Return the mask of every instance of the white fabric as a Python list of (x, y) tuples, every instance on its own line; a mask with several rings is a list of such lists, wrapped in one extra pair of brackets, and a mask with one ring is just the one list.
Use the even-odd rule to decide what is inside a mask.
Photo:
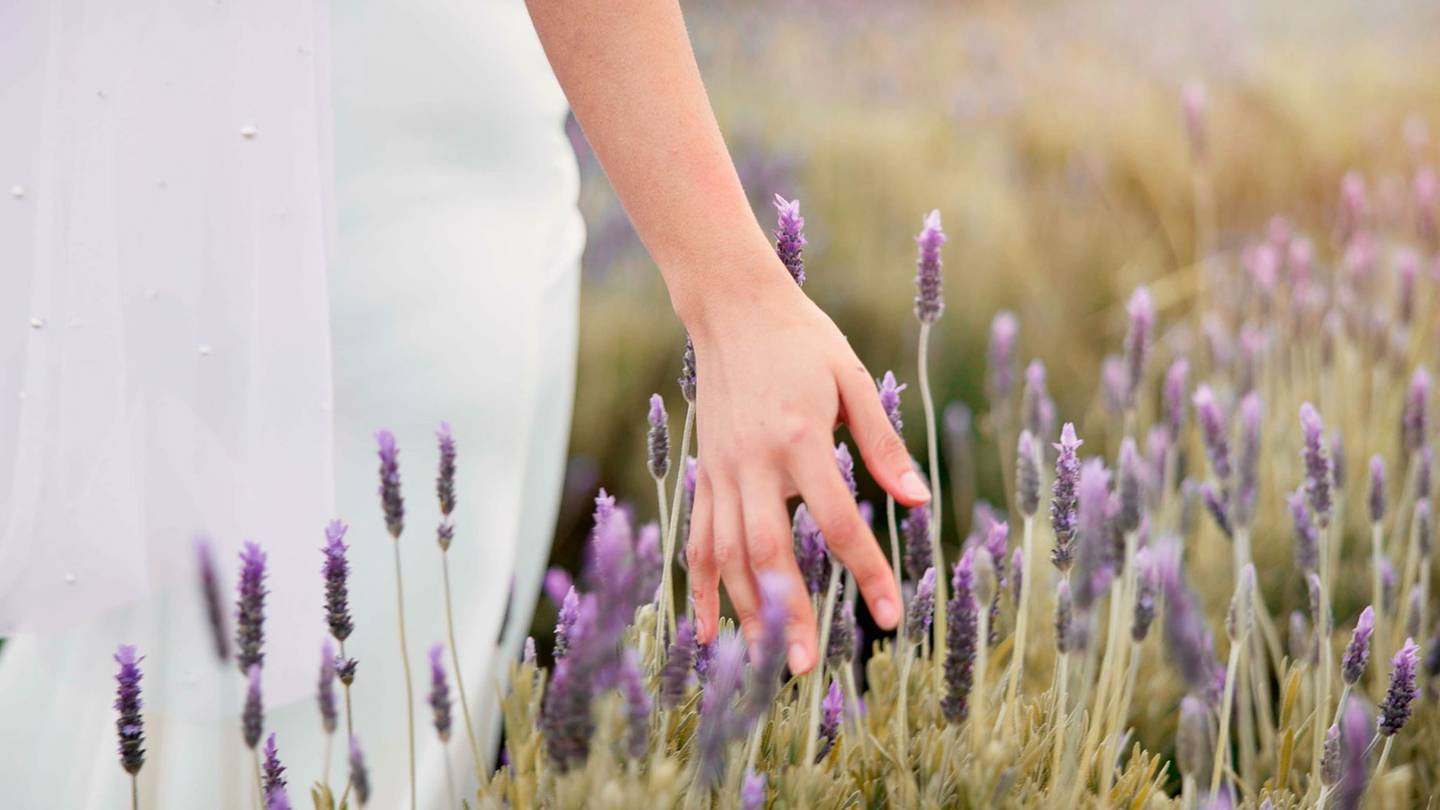
[[(265, 720), (290, 771), (292, 803), (308, 806), (308, 785), (322, 775), (323, 738), (312, 696), (324, 631), (319, 550), (324, 522), (337, 515), (351, 523), (355, 726), (372, 768), (373, 808), (405, 807), (405, 726), (391, 548), (378, 512), (373, 430), (396, 431), (408, 511), (403, 553), (422, 807), (446, 806), (444, 768), (428, 711), (426, 649), (444, 637), (436, 527), (434, 426), (451, 420), (460, 446), (458, 533), (451, 551), (461, 651), (473, 710), (494, 690), (480, 683), (513, 571), (518, 628), (527, 627), (553, 525), (572, 397), (581, 224), (574, 205), (579, 179), (561, 126), (565, 108), (520, 0), (395, 0), (196, 2), (185, 0), (0, 0), (0, 307), (0, 633), (11, 637), (0, 653), (0, 778), (7, 808), (128, 808), (128, 779), (115, 758), (112, 649), (134, 642), (144, 655), (148, 759), (139, 782), (144, 807), (250, 807), (249, 760), (238, 735), (241, 675), (215, 663), (194, 580), (194, 534), (215, 536), (228, 603), (241, 539), (260, 541), (271, 558)], [(461, 795), (472, 783), (462, 721), (457, 715), (450, 750)], [(333, 784), (345, 780), (344, 742), (338, 735), (329, 770)], [(523, 629), (507, 639), (507, 657), (517, 656)]]

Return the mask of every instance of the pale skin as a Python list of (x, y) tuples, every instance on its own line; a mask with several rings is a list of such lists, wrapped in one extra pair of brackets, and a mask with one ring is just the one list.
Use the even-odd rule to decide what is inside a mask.
[(927, 503), (929, 491), (882, 410), (875, 382), (835, 324), (792, 281), (750, 208), (707, 98), (677, 0), (527, 0), (528, 8), (552, 66), (602, 166), (665, 281), (674, 309), (694, 341), (698, 376), (697, 413), (699, 473), (687, 552), (698, 637), (706, 643), (717, 635), (722, 581), (747, 639), (753, 645), (761, 634), (757, 574), (772, 570), (786, 577), (788, 666), (796, 673), (808, 672), (817, 662), (817, 623), (794, 556), (787, 499), (799, 494), (815, 517), (833, 554), (850, 570), (876, 623), (887, 630), (901, 618), (901, 598), (885, 555), (840, 476), (834, 457), (834, 429), (845, 422), (873, 479), (903, 505)]

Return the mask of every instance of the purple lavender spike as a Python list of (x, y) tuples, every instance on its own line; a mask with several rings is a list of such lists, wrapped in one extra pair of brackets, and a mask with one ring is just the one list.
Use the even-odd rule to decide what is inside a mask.
[(1341, 757), (1341, 745), (1340, 728), (1338, 724), (1332, 724), (1327, 731), (1323, 746), (1323, 751), (1321, 765), (1321, 780), (1324, 785), (1332, 787), (1340, 781), (1343, 775), (1343, 763)]
[(714, 785), (723, 771), (723, 755), (730, 740), (743, 729), (734, 705), (740, 689), (746, 650), (744, 640), (732, 634), (722, 634), (716, 642), (716, 648), (708, 668), (704, 691), (700, 704), (699, 719), (695, 739), (695, 753), (699, 766), (699, 777), (704, 785)]
[(1105, 357), (1101, 365), (1100, 388), (1107, 413), (1119, 420), (1123, 418), (1128, 406), (1128, 371), (1123, 357), (1113, 354)]
[(901, 394), (907, 386), (903, 384), (898, 384), (892, 371), (887, 370), (881, 380), (877, 381), (880, 402), (889, 420), (897, 435), (903, 435), (903, 422), (901, 412)]
[(561, 604), (554, 639), (554, 655), (557, 661), (566, 657), (571, 646), (571, 636), (578, 618), (580, 605), (578, 593), (572, 585), (566, 594)]
[(822, 703), (822, 712), (818, 733), (821, 740), (821, 746), (816, 756), (815, 762), (822, 762), (833, 747), (838, 736), (840, 723), (844, 706), (844, 696), (838, 681), (832, 680), (826, 695)]
[(397, 541), (404, 529), (404, 506), (398, 467), (398, 449), (395, 437), (391, 431), (382, 429), (375, 434), (380, 462), (379, 474), (380, 480), (379, 493), (388, 531)]
[(1230, 458), (1225, 421), (1213, 392), (1209, 385), (1201, 384), (1196, 390), (1193, 400), (1205, 447), (1215, 477), (1224, 484), (1229, 482), (1231, 474)]
[(908, 510), (901, 526), (905, 541), (903, 566), (908, 577), (916, 580), (932, 563), (932, 549), (929, 532), (930, 518), (929, 506), (925, 505)]
[(523, 664), (533, 667), (537, 665), (536, 645), (534, 637), (527, 635), (523, 645), (522, 660)]
[(944, 309), (942, 290), (943, 275), (942, 270), (941, 246), (947, 241), (942, 229), (940, 211), (933, 210), (925, 217), (922, 230), (916, 238), (918, 249), (917, 272), (915, 280), (917, 291), (914, 303), (915, 314), (921, 323), (930, 324), (939, 319)]
[(1022, 546), (1017, 546), (1013, 551), (1010, 562), (1010, 572), (1012, 597), (1017, 610), (1020, 605), (1024, 578), (1024, 556)]
[[(786, 577), (776, 572), (766, 571), (758, 575), (757, 584), (761, 600), (760, 611), (761, 634), (754, 648), (750, 686), (746, 698), (746, 723), (754, 723), (768, 710), (779, 687), (779, 679), (784, 670), (786, 662), (786, 605), (790, 583)], [(850, 615), (850, 644), (854, 644), (853, 611)], [(836, 632), (832, 627), (832, 652)]]
[(1055, 630), (1057, 653), (1066, 654), (1075, 650), (1074, 634), (1073, 600), (1068, 579), (1061, 579), (1057, 585), (1056, 597)]
[(682, 616), (677, 621), (676, 637), (669, 647), (666, 661), (661, 670), (659, 691), (661, 706), (667, 710), (672, 710), (678, 706), (685, 696), (691, 671), (694, 665), (696, 653), (696, 639), (693, 626), (688, 618)]
[(350, 776), (350, 785), (359, 806), (363, 807), (368, 802), (370, 794), (370, 787), (368, 771), (358, 739), (352, 736), (350, 740), (350, 754), (349, 758)]
[(832, 616), (830, 635), (828, 641), (826, 660), (830, 666), (837, 669), (848, 664), (853, 660), (856, 637), (856, 624), (853, 602), (841, 599), (836, 601)]
[(1319, 535), (1310, 515), (1303, 490), (1298, 489), (1287, 499), (1292, 516), (1295, 533), (1295, 564), (1301, 571), (1312, 572), (1318, 570), (1319, 558)]
[(949, 723), (958, 724), (968, 717), (970, 691), (973, 684), (973, 668), (978, 642), (978, 604), (974, 594), (975, 576), (974, 548), (967, 550), (955, 567), (952, 597), (947, 605), (947, 652), (944, 668), (947, 691), (941, 702), (942, 712)]
[(543, 583), (543, 589), (547, 597), (553, 602), (557, 609), (562, 606), (566, 596), (573, 586), (573, 580), (569, 573), (562, 568), (551, 567), (544, 576)]
[(1429, 497), (1420, 497), (1415, 504), (1413, 520), (1417, 539), (1418, 550), (1423, 564), (1428, 564), (1433, 550), (1434, 536), (1433, 520)]
[(1341, 671), (1343, 681), (1348, 685), (1355, 685), (1363, 676), (1370, 653), (1371, 637), (1374, 631), (1374, 606), (1368, 606), (1361, 612), (1349, 643), (1342, 658)]
[(317, 690), (317, 702), (322, 721), (322, 726), (326, 734), (333, 734), (338, 725), (338, 714), (335, 684), (337, 677), (334, 648), (329, 639), (323, 641), (321, 664)]
[(432, 709), (434, 726), (438, 735), (442, 742), (448, 741), (451, 729), (451, 715), (452, 703), (450, 698), (448, 682), (443, 661), (444, 645), (437, 643), (429, 649), (429, 658), (431, 673), (431, 689), (428, 700)]
[(1330, 450), (1331, 480), (1336, 490), (1344, 491), (1346, 486), (1346, 476), (1347, 468), (1345, 462), (1345, 451), (1343, 433), (1338, 427), (1331, 431), (1329, 444)]
[(682, 371), (678, 381), (683, 397), (687, 403), (693, 405), (696, 397), (697, 380), (696, 361), (692, 339), (687, 334), (684, 352), (682, 356)]
[(1164, 640), (1169, 659), (1190, 690), (1204, 694), (1209, 702), (1218, 705), (1217, 675), (1224, 675), (1214, 655), (1213, 639), (1197, 603), (1198, 599), (1187, 582), (1182, 569), (1180, 541), (1168, 536), (1154, 545), (1156, 573), (1165, 599), (1164, 623)]
[(1304, 445), (1303, 456), (1306, 468), (1306, 491), (1319, 526), (1323, 529), (1328, 526), (1332, 508), (1330, 466), (1323, 440), (1323, 424), (1319, 414), (1308, 401), (1301, 405), (1300, 415)]
[(796, 510), (792, 525), (797, 563), (811, 595), (822, 593), (827, 586), (832, 565), (822, 533), (805, 505), (801, 504)]
[(1054, 403), (1048, 394), (1045, 365), (1038, 359), (1032, 361), (1026, 368), (1021, 404), (1022, 425), (1036, 437), (1038, 442), (1053, 436), (1055, 408)]
[(933, 619), (935, 586), (935, 568), (927, 567), (917, 584), (909, 606), (906, 624), (907, 640), (914, 645), (923, 641)]
[(263, 750), (264, 758), (262, 788), (267, 800), (277, 791), (283, 793), (288, 783), (284, 775), (286, 769), (279, 759), (275, 733), (271, 733), (267, 738)]
[(1428, 434), (1428, 415), (1431, 381), (1428, 371), (1424, 365), (1417, 367), (1412, 377), (1403, 409), (1401, 423), (1402, 446), (1409, 453), (1416, 453), (1425, 445)]
[(1371, 523), (1375, 524), (1382, 523), (1386, 509), (1385, 466), (1384, 460), (1379, 454), (1375, 454), (1370, 460), (1369, 471), (1370, 469), (1369, 488), (1367, 501)]
[(650, 716), (652, 707), (649, 692), (638, 656), (633, 649), (627, 648), (621, 662), (619, 677), (619, 689), (625, 701), (628, 730), (627, 739), (627, 749), (631, 758), (637, 760), (643, 759), (648, 749)]
[(144, 658), (137, 656), (135, 646), (122, 644), (117, 648), (114, 659), (118, 666), (116, 677), (117, 687), (114, 707), (118, 714), (116, 723), (119, 756), (123, 769), (133, 776), (143, 767), (145, 757), (143, 717), (141, 711), (143, 705), (140, 683), (144, 676), (138, 664)]
[(1016, 383), (1016, 355), (1015, 346), (1019, 328), (1018, 320), (1012, 311), (1001, 311), (992, 319), (987, 357), (987, 393), (992, 411), (1001, 414), (1001, 404), (1009, 400)]
[(549, 758), (560, 770), (564, 771), (583, 763), (589, 752), (589, 742), (594, 730), (594, 722), (591, 712), (592, 686), (585, 673), (576, 671), (574, 660), (567, 658), (556, 662), (552, 679), (547, 687), (540, 718), (540, 728), (544, 731), (546, 751)]
[(855, 477), (855, 464), (853, 456), (847, 444), (843, 442), (838, 442), (835, 447), (835, 457), (838, 469), (853, 498), (858, 496), (858, 488)]
[(206, 614), (217, 658), (222, 662), (229, 660), (230, 651), (218, 574), (213, 545), (208, 539), (202, 539), (197, 543), (202, 597), (206, 610)]
[(1136, 572), (1136, 599), (1132, 618), (1131, 631), (1132, 639), (1137, 643), (1143, 642), (1155, 617), (1157, 605), (1158, 578), (1149, 548), (1139, 548), (1134, 561)]
[(1134, 438), (1126, 436), (1122, 441), (1120, 449), (1117, 488), (1120, 506), (1117, 527), (1121, 532), (1126, 534), (1139, 530), (1142, 514), (1142, 464)]
[[(448, 518), (452, 513), (456, 504), (455, 478), (456, 474), (456, 443), (450, 423), (442, 420), (436, 432), (436, 437), (440, 458), (436, 484), (437, 497), (442, 515)], [(442, 523), (441, 544), (443, 549), (448, 549), (450, 536), (454, 534), (452, 527), (448, 533), (444, 530), (449, 526), (448, 520)]]
[(647, 466), (652, 476), (658, 480), (662, 480), (668, 475), (670, 446), (668, 420), (662, 397), (657, 393), (651, 395), (648, 415), (647, 454), (648, 462)]
[(1127, 313), (1129, 317), (1129, 327), (1124, 344), (1127, 375), (1126, 402), (1129, 407), (1134, 407), (1136, 395), (1143, 380), (1147, 357), (1154, 332), (1156, 316), (1153, 301), (1146, 287), (1141, 286), (1134, 291), (1127, 305)]
[(1078, 450), (1084, 441), (1077, 439), (1073, 423), (1065, 423), (1062, 429), (1060, 442), (1054, 446), (1059, 452), (1056, 464), (1056, 474), (1052, 489), (1051, 510), (1051, 522), (1055, 537), (1055, 545), (1051, 562), (1063, 573), (1068, 572), (1074, 556), (1073, 544), (1077, 525), (1077, 491), (1081, 470)]
[(803, 286), (805, 279), (803, 249), (807, 243), (803, 232), (805, 221), (800, 214), (800, 204), (798, 200), (788, 201), (780, 195), (776, 193), (773, 203), (777, 213), (777, 227), (774, 232), (777, 254), (797, 284)]
[(1187, 359), (1181, 358), (1173, 362), (1166, 373), (1163, 389), (1163, 408), (1166, 424), (1170, 432), (1172, 443), (1178, 444), (1185, 425), (1188, 405), (1187, 391), (1189, 371), (1189, 363)]
[(348, 587), (349, 565), (347, 556), (348, 546), (344, 541), (348, 526), (338, 519), (330, 522), (325, 529), (326, 543), (322, 550), (324, 557), (322, 572), (325, 582), (326, 617), (331, 634), (336, 640), (342, 642), (353, 632), (354, 626), (348, 600)]
[(1397, 575), (1393, 564), (1388, 555), (1382, 554), (1378, 561), (1381, 581), (1381, 608), (1385, 615), (1393, 615), (1395, 611), (1397, 584)]
[(263, 663), (265, 602), (268, 591), (265, 586), (266, 572), (266, 555), (257, 544), (247, 541), (240, 555), (242, 566), (237, 587), (236, 618), (236, 659), (242, 673), (248, 672), (251, 667)]
[(1252, 521), (1258, 497), (1260, 457), (1261, 452), (1263, 404), (1258, 393), (1252, 390), (1241, 400), (1240, 409), (1241, 440), (1237, 469), (1235, 499), (1232, 511), (1233, 521), (1242, 526), (1249, 526)]
[(764, 810), (764, 806), (766, 794), (766, 777), (764, 773), (758, 774), (747, 770), (740, 794), (741, 804), (741, 810)]
[(247, 690), (242, 715), (242, 728), (244, 740), (248, 748), (255, 749), (259, 743), (263, 725), (263, 710), (261, 688), (261, 666), (253, 663), (247, 671)]
[(1024, 429), (1020, 434), (1017, 444), (1016, 467), (1016, 499), (1020, 512), (1027, 518), (1033, 518), (1039, 508), (1040, 492), (1039, 452), (1037, 442), (1029, 429)]
[(1349, 698), (1342, 716), (1340, 728), (1341, 776), (1338, 782), (1337, 807), (1343, 810), (1358, 810), (1370, 777), (1368, 759), (1372, 727), (1364, 700), (1352, 694)]
[(1113, 552), (1108, 523), (1109, 489), (1109, 473), (1100, 459), (1090, 459), (1083, 465), (1077, 489), (1078, 519), (1076, 566), (1072, 579), (1075, 607), (1080, 614), (1088, 614), (1109, 588), (1113, 575)]

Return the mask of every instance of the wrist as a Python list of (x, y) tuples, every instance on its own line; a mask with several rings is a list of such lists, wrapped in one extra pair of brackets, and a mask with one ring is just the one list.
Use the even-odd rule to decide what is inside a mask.
[(757, 243), (737, 248), (732, 252), (715, 255), (701, 265), (664, 270), (674, 311), (694, 339), (703, 342), (715, 333), (723, 331), (739, 317), (754, 318), (758, 305), (782, 302), (803, 294), (773, 250), (761, 237)]

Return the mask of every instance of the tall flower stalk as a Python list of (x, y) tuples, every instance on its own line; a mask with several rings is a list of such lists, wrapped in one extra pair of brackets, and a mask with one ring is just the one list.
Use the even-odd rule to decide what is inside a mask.
[[(442, 517), (437, 532), (437, 540), (440, 550), (447, 638), (461, 712), (477, 777), (482, 779), (486, 771), (481, 756), (481, 750), (473, 727), (471, 710), (465, 688), (464, 670), (461, 665), (454, 625), (448, 552), (454, 537), (453, 513), (456, 503), (456, 465), (457, 451), (455, 439), (450, 424), (442, 420), (436, 433), (439, 455), (439, 465), (436, 483), (437, 497)], [(450, 762), (447, 756), (447, 774)]]
[(388, 532), (392, 539), (396, 588), (397, 621), (401, 660), (405, 683), (410, 805), (413, 810), (417, 807), (413, 686), (406, 634), (402, 570), (399, 540), (404, 528), (404, 507), (398, 465), (398, 449), (394, 435), (388, 430), (380, 430), (376, 435), (380, 465), (379, 469), (380, 485), (378, 491)]
[[(918, 253), (914, 310), (920, 325), (917, 350), (918, 382), (921, 394), (926, 427), (931, 500), (929, 530), (932, 557), (931, 564), (937, 571), (946, 571), (941, 543), (942, 503), (939, 475), (938, 435), (928, 371), (929, 344), (931, 329), (944, 310), (941, 248), (946, 241), (939, 210), (933, 210), (925, 217), (922, 230), (916, 238)], [(943, 659), (947, 645), (946, 590), (942, 576), (937, 582), (934, 618), (937, 657)]]
[(120, 645), (114, 655), (118, 670), (116, 675), (117, 687), (114, 707), (117, 713), (116, 726), (120, 761), (123, 768), (130, 777), (132, 810), (139, 810), (138, 774), (143, 766), (145, 757), (141, 691), (140, 682), (143, 676), (139, 664), (142, 659), (133, 645)]

